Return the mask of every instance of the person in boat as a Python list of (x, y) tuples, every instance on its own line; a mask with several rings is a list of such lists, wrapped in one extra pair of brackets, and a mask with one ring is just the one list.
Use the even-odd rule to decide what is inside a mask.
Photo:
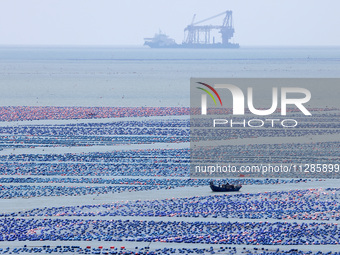
[(224, 188), (230, 189), (234, 189), (235, 188), (233, 184), (229, 184), (227, 181), (227, 184), (223, 185)]

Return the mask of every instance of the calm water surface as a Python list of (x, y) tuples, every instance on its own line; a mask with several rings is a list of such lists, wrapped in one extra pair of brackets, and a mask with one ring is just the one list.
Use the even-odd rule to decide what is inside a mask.
[(251, 48), (229, 49), (166, 49), (134, 48), (60, 47), (0, 47), (0, 105), (59, 106), (189, 106), (189, 83), (190, 77), (340, 77), (340, 48), (324, 48), (320, 47), (308, 48)]

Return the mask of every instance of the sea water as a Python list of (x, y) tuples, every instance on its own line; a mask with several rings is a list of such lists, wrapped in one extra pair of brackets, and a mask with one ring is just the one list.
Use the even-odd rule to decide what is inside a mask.
[[(0, 105), (74, 106), (189, 106), (189, 91), (190, 77), (340, 77), (340, 48), (264, 48), (216, 49), (211, 50), (129, 48), (65, 47), (0, 47)], [(2, 211), (10, 212), (46, 206), (51, 207), (93, 204), (136, 199), (136, 193), (125, 192), (112, 194), (91, 195), (80, 197), (66, 196), (54, 197), (40, 197), (28, 199), (4, 199), (0, 201)], [(185, 187), (172, 190), (168, 192), (150, 191), (138, 193), (138, 199), (163, 199), (175, 197), (200, 196), (212, 195), (208, 187)], [(336, 180), (327, 180), (322, 182), (311, 182), (296, 184), (266, 185), (265, 192), (300, 188), (303, 189), (325, 187), (338, 187)], [(104, 244), (98, 241), (90, 242), (86, 241), (68, 243), (57, 241), (50, 242), (44, 241), (43, 245), (76, 245), (97, 247)], [(263, 192), (263, 185), (245, 185), (243, 192), (255, 193)], [(325, 251), (336, 250), (336, 246), (314, 246), (312, 247), (294, 247), (308, 250), (312, 249)], [(16, 241), (9, 243), (4, 241), (3, 246), (23, 246), (22, 242)], [(196, 248), (197, 244), (182, 244), (175, 247), (185, 247)], [(129, 246), (137, 244), (129, 242), (120, 242), (119, 245)], [(162, 247), (162, 243), (153, 243), (152, 248)], [(288, 245), (279, 248), (289, 250)], [(238, 246), (239, 251), (243, 248), (248, 246)], [(276, 250), (270, 246), (264, 246), (269, 249)], [(164, 245), (171, 247), (168, 243)]]
[(8, 47), (2, 46), (0, 50), (0, 106), (155, 106), (189, 106), (189, 86), (191, 77), (209, 77), (213, 78), (242, 77), (340, 77), (340, 47), (293, 47), (289, 48), (271, 47), (242, 47), (238, 49), (152, 49), (144, 47)]

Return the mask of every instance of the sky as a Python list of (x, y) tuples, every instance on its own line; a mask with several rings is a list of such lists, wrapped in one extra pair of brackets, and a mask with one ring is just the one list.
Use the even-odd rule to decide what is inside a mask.
[[(0, 0), (0, 45), (102, 45), (109, 46), (132, 45), (141, 46), (144, 42), (143, 37), (151, 37), (160, 30), (166, 33), (180, 44), (183, 40), (184, 36), (183, 30), (191, 21), (194, 14), (196, 14), (196, 21), (209, 17), (227, 10), (232, 10), (235, 32), (233, 41), (243, 46), (340, 46), (340, 1), (334, 0), (179, 0), (55, 0)], [(219, 24), (219, 19), (208, 24)]]

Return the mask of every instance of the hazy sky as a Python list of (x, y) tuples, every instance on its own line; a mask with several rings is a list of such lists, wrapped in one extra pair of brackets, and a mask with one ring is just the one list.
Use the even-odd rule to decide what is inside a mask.
[(123, 45), (143, 45), (143, 37), (151, 37), (160, 29), (168, 34), (178, 42), (183, 42), (183, 28), (190, 23), (194, 14), (196, 14), (196, 20), (204, 19), (227, 10), (233, 10), (234, 24), (236, 32), (233, 41), (245, 46), (275, 45), (279, 46), (312, 45), (321, 45), (340, 46), (340, 1), (333, 0), (178, 0), (56, 0), (0, 0), (0, 45)]

